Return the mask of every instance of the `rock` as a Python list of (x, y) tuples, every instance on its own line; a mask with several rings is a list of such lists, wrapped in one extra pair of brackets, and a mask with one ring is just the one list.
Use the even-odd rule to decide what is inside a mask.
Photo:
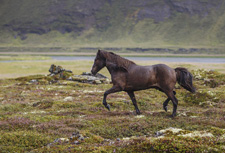
[(60, 143), (65, 142), (69, 142), (69, 139), (67, 138), (59, 138), (55, 140), (54, 143)]
[(25, 96), (28, 95), (26, 91), (22, 91), (21, 94), (21, 96)]
[(187, 117), (187, 116), (186, 112), (182, 112), (178, 114), (178, 116), (182, 116)]
[(181, 135), (183, 134), (177, 136), (190, 137), (213, 137), (215, 136), (211, 133), (208, 133), (204, 131), (193, 131), (195, 132), (185, 134)]
[(84, 137), (83, 135), (78, 132), (80, 131), (75, 131), (77, 132), (73, 132), (71, 137), (69, 138), (58, 138), (53, 141), (53, 142), (48, 144), (47, 147), (48, 148), (52, 147), (52, 146), (65, 144), (65, 145), (69, 144), (73, 144), (78, 145), (82, 143), (83, 140), (84, 142), (85, 138), (89, 138), (88, 137)]
[(94, 80), (93, 83), (96, 84), (100, 84), (103, 83), (99, 80)]
[(83, 141), (85, 139), (82, 134), (79, 133), (79, 131), (75, 132), (74, 132), (70, 138), (70, 141), (74, 141), (73, 142), (77, 140), (77, 141), (80, 140), (78, 141)]
[[(224, 143), (225, 143), (225, 134), (223, 134), (223, 135), (219, 137), (219, 142)], [(225, 145), (224, 148), (225, 150)], [(225, 133), (225, 130), (224, 131)]]
[(161, 130), (156, 132), (155, 135), (157, 137), (161, 137), (165, 136), (165, 135), (170, 133), (175, 134), (177, 134), (181, 132), (182, 131), (184, 130), (176, 128), (170, 127), (169, 128)]
[(65, 102), (72, 101), (75, 99), (71, 96), (64, 98), (64, 100)]
[(106, 79), (107, 77), (99, 73), (98, 73), (94, 76), (92, 73), (88, 72), (84, 72), (80, 75), (93, 76), (99, 78), (101, 78)]
[(69, 139), (67, 138), (59, 138), (55, 139), (52, 143), (49, 144), (47, 144), (51, 146), (52, 145), (56, 143), (59, 143), (60, 144), (64, 142), (69, 142)]
[(204, 101), (206, 102), (200, 102), (199, 105), (202, 106), (207, 107), (208, 106), (212, 107), (217, 105), (217, 103), (209, 101)]
[(131, 139), (130, 137), (127, 137), (123, 138), (123, 140), (127, 141)]
[(63, 68), (61, 67), (63, 66), (57, 66), (54, 64), (52, 64), (49, 70), (50, 74), (46, 76), (40, 75), (31, 76), (27, 77), (22, 77), (15, 79), (19, 81), (24, 81), (27, 85), (34, 84), (49, 84), (60, 83), (62, 79), (63, 81), (64, 79), (63, 85), (74, 85), (72, 81), (76, 81), (84, 83), (97, 84), (107, 83), (106, 84), (110, 83), (110, 79), (103, 75), (98, 73), (95, 76), (93, 75), (89, 72), (84, 72), (80, 75), (74, 75), (71, 70), (67, 70)]
[(159, 131), (157, 131), (156, 133), (155, 131), (155, 136), (158, 137), (163, 135), (165, 133), (163, 133)]
[(38, 80), (34, 79), (33, 79), (29, 82), (33, 84), (38, 84)]
[(47, 148), (50, 148), (51, 146), (61, 144), (70, 142), (69, 141), (69, 139), (67, 138), (59, 138), (55, 139), (52, 143), (47, 144)]
[(68, 78), (69, 80), (76, 81), (84, 83), (99, 84), (106, 83), (106, 84), (110, 83), (110, 79), (109, 79), (105, 76), (101, 74), (97, 73), (95, 76), (88, 72), (84, 72), (80, 75), (73, 75), (73, 76)]
[(164, 129), (156, 132), (155, 135), (157, 138), (170, 137), (172, 136), (170, 135), (173, 135), (185, 137), (213, 137), (215, 136), (211, 133), (204, 131), (192, 131), (194, 132), (184, 130), (177, 128), (169, 127), (171, 128)]
[(49, 76), (52, 76), (53, 78), (53, 76), (58, 78), (58, 79), (62, 78), (60, 79), (67, 79), (72, 75), (73, 75), (72, 71), (71, 70), (67, 70), (65, 69), (61, 66), (57, 66), (54, 64), (53, 63), (50, 67), (49, 72), (50, 72)]
[(190, 118), (198, 118), (198, 116), (190, 116)]
[(220, 86), (219, 85), (219, 83), (214, 79), (204, 79), (204, 83), (205, 85), (210, 87), (213, 88)]
[(84, 139), (84, 138), (81, 134), (80, 137), (77, 139), (83, 141)]
[(139, 115), (135, 116), (135, 118), (144, 118), (146, 116), (142, 115)]
[(70, 144), (76, 144), (76, 145), (80, 144), (79, 141), (75, 141)]

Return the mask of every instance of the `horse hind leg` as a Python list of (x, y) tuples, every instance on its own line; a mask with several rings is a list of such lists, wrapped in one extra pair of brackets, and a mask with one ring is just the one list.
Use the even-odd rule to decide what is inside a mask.
[[(170, 100), (170, 98), (167, 98), (163, 104), (163, 107), (166, 112), (167, 112), (167, 109), (168, 103)], [(173, 91), (173, 94), (176, 95), (176, 93), (177, 92)]]
[(174, 92), (171, 92), (167, 93), (168, 98), (172, 100), (173, 104), (173, 110), (172, 117), (175, 117), (176, 116), (176, 112), (178, 103), (177, 97), (176, 99)]
[(133, 104), (136, 110), (136, 112), (139, 116), (140, 115), (140, 111), (137, 105), (136, 99), (133, 91), (128, 91), (130, 92), (127, 92), (132, 101)]

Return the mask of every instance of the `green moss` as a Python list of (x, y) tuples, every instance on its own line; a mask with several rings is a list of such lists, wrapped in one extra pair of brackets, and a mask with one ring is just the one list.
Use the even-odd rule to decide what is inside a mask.
[(202, 105), (201, 103), (207, 102), (208, 101), (212, 103), (220, 101), (219, 100), (219, 99), (217, 95), (211, 91), (207, 90), (199, 90), (194, 94), (186, 93), (185, 98), (184, 96), (184, 100), (185, 102), (195, 104)]
[(29, 106), (25, 104), (15, 103), (17, 104), (10, 104), (0, 105), (0, 112), (6, 112), (11, 113), (9, 112), (14, 113), (21, 111), (23, 111), (30, 108), (28, 108)]
[[(1, 151), (5, 152), (17, 150), (21, 152), (29, 151), (36, 152), (116, 152), (182, 152), (224, 152), (224, 131), (225, 123), (220, 121), (224, 116), (224, 86), (221, 82), (218, 86), (212, 88), (204, 83), (205, 80), (195, 78), (194, 82), (198, 88), (197, 94), (189, 94), (186, 90), (178, 88), (176, 96), (179, 101), (177, 112), (178, 116), (174, 118), (169, 117), (173, 107), (170, 101), (168, 107), (168, 112), (163, 111), (162, 104), (166, 98), (164, 94), (153, 89), (135, 92), (138, 105), (141, 112), (141, 116), (137, 116), (135, 112), (134, 107), (128, 95), (124, 92), (112, 94), (107, 97), (107, 101), (111, 107), (111, 111), (107, 110), (102, 103), (104, 91), (110, 88), (111, 84), (104, 84), (96, 85), (79, 83), (71, 84), (64, 80), (60, 80), (59, 83), (51, 84), (29, 84), (28, 81), (34, 79), (42, 79), (42, 76), (34, 75), (34, 77), (24, 77), (20, 79), (0, 80), (0, 143), (5, 144), (9, 141), (9, 144), (0, 146)], [(51, 143), (58, 138), (69, 138), (75, 131), (79, 131), (86, 139), (75, 145), (70, 143), (57, 144), (49, 147), (47, 144)], [(155, 133), (160, 130), (169, 128), (170, 127), (183, 129), (177, 133), (168, 131), (163, 135), (164, 137), (157, 138)], [(182, 135), (198, 132), (211, 133), (213, 137), (203, 137), (199, 136), (189, 137), (183, 137)], [(215, 103), (215, 105), (202, 107), (199, 103), (206, 102)], [(72, 97), (73, 101), (65, 101), (65, 97)], [(213, 74), (213, 79), (222, 74)]]
[(44, 109), (51, 108), (53, 105), (53, 101), (49, 100), (44, 100), (42, 101), (33, 103), (33, 107), (38, 107), (40, 109)]
[(213, 135), (217, 137), (221, 136), (225, 134), (225, 129), (223, 129), (216, 127), (212, 127), (209, 129), (207, 130), (213, 134)]
[(210, 70), (200, 69), (196, 69), (198, 70), (193, 70), (192, 73), (195, 79), (198, 80), (204, 80), (203, 85), (208, 86), (212, 88), (218, 87), (220, 85), (224, 85), (225, 83), (225, 75), (220, 73), (216, 71)]
[(6, 132), (0, 131), (1, 135), (0, 138), (0, 148), (2, 152), (24, 152), (33, 150), (41, 147), (46, 145), (53, 140), (53, 139), (45, 135), (32, 131), (24, 131)]
[(44, 80), (51, 81), (52, 79), (53, 78), (48, 76), (42, 75), (32, 75), (30, 76), (20, 77), (15, 79), (16, 81), (27, 82), (31, 81), (32, 80), (39, 80), (43, 81)]
[(59, 104), (57, 105), (61, 108), (74, 108), (72, 109), (76, 108), (79, 108), (84, 106), (84, 104), (80, 103), (62, 103), (64, 104)]

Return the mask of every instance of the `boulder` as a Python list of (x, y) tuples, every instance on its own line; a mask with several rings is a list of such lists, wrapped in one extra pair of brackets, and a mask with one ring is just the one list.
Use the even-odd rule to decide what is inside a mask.
[(110, 80), (105, 76), (101, 74), (97, 73), (95, 76), (88, 72), (84, 72), (80, 75), (75, 75), (71, 76), (68, 80), (81, 82), (85, 83), (98, 84), (103, 84), (101, 83), (109, 84), (110, 82)]
[(67, 70), (65, 69), (61, 66), (57, 66), (54, 64), (53, 63), (50, 67), (49, 72), (50, 72), (49, 76), (52, 76), (56, 78), (54, 79), (64, 79), (64, 80), (69, 78), (69, 77), (73, 75), (73, 72), (71, 70)]
[(75, 99), (71, 96), (64, 98), (64, 100), (65, 102), (72, 101)]
[(71, 81), (76, 81), (84, 83), (99, 84), (105, 83), (108, 84), (110, 83), (110, 79), (109, 79), (105, 76), (99, 73), (98, 72), (95, 76), (89, 72), (84, 72), (80, 75), (74, 75), (72, 71), (71, 70), (67, 70), (65, 69), (61, 66), (57, 66), (54, 64), (53, 63), (50, 67), (49, 72), (50, 72), (49, 76), (53, 77), (54, 80), (62, 80), (60, 79)]

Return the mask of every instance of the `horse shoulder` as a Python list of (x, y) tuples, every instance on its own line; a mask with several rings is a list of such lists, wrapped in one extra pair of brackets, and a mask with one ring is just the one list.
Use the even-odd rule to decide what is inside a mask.
[(122, 89), (120, 90), (124, 90), (126, 85), (127, 71), (126, 71), (123, 69), (116, 67), (118, 68), (116, 68), (109, 70), (111, 75), (111, 79), (114, 86), (118, 86)]

